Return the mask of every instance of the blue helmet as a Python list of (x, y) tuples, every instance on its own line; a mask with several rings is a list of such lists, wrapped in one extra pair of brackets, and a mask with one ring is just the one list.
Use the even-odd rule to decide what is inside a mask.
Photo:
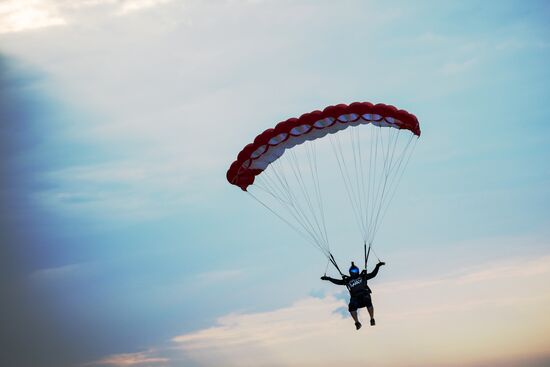
[(352, 264), (350, 268), (349, 269), (349, 274), (352, 276), (359, 275), (360, 271), (358, 267), (352, 261), (351, 265)]

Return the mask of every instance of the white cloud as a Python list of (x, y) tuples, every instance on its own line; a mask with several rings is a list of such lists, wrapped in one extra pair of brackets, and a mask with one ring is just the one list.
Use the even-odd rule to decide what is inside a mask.
[(169, 2), (173, 0), (132, 0), (130, 1), (123, 1), (117, 13), (123, 15), (132, 12), (146, 9), (161, 5)]
[(347, 305), (332, 294), (318, 298), (308, 297), (285, 307), (271, 311), (224, 315), (212, 326), (173, 337), (164, 347), (156, 349), (156, 356), (165, 356), (168, 366), (179, 366), (182, 359), (190, 359), (199, 365), (249, 366), (330, 366), (336, 364), (369, 364), (391, 366), (422, 366), (429, 365), (452, 366), (495, 365), (505, 363), (529, 365), (524, 355), (543, 359), (548, 346), (539, 338), (550, 335), (550, 326), (545, 315), (550, 304), (550, 289), (546, 280), (550, 272), (550, 256), (523, 260), (519, 264), (513, 259), (485, 264), (476, 269), (464, 269), (459, 273), (438, 278), (378, 284), (373, 295), (378, 323), (373, 329), (366, 324), (360, 332), (355, 331), (350, 318), (341, 316), (339, 311)]
[(521, 259), (511, 262), (502, 262), (484, 265), (484, 267), (463, 275), (457, 278), (456, 281), (459, 284), (473, 283), (501, 279), (517, 279), (528, 278), (534, 276), (542, 275), (549, 272), (550, 268), (550, 257), (546, 256), (541, 258), (525, 262)]
[[(481, 264), (474, 267), (464, 268), (457, 272), (440, 277), (436, 277), (428, 279), (418, 279), (407, 281), (386, 282), (380, 292), (391, 293), (407, 290), (413, 290), (438, 286), (443, 286), (454, 287), (471, 283), (477, 283), (494, 280), (515, 279), (519, 279), (542, 275), (546, 273), (550, 272), (550, 256), (542, 256), (544, 257), (533, 259), (527, 259), (519, 258), (512, 260), (508, 259)], [(519, 240), (515, 239), (516, 243)]]
[(66, 24), (64, 17), (60, 15), (55, 2), (44, 0), (8, 0), (0, 3), (0, 33), (10, 33), (62, 25)]
[[(73, 25), (80, 22), (93, 21), (99, 19), (96, 17), (123, 16), (136, 12), (161, 6), (173, 0), (80, 0), (76, 1), (58, 0), (6, 0), (0, 4), (0, 33), (13, 33), (57, 26), (64, 26)], [(95, 16), (87, 17), (87, 12), (93, 12)]]
[(151, 366), (164, 366), (170, 359), (163, 357), (154, 357), (155, 352), (156, 351), (152, 350), (147, 351), (132, 353), (119, 354), (108, 356), (100, 360), (85, 364), (85, 366), (104, 366), (123, 367), (140, 366), (144, 367)]

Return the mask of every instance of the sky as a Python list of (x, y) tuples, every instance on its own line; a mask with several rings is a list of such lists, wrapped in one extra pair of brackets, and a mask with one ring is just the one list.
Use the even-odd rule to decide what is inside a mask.
[[(175, 367), (180, 366), (329, 366), (349, 364), (384, 366), (546, 366), (550, 364), (550, 151), (550, 25), (550, 4), (545, 1), (419, 1), (119, 0), (1, 0), (0, 11), (0, 365), (13, 366)], [(385, 221), (376, 237), (376, 254), (387, 263), (371, 282), (377, 325), (356, 331), (347, 312), (346, 290), (319, 280), (327, 260), (283, 223), (225, 180), (225, 172), (240, 150), (259, 133), (285, 119), (334, 104), (358, 101), (392, 104), (417, 115), (423, 132)], [(334, 237), (358, 242), (358, 260), (362, 252), (360, 234), (336, 229)], [(342, 264), (348, 261), (338, 250), (340, 243), (330, 244)]]

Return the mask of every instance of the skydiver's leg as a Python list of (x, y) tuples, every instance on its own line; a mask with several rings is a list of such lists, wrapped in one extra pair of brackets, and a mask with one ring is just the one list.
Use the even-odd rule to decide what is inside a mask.
[(375, 324), (374, 317), (374, 311), (373, 306), (369, 306), (371, 307), (367, 307), (368, 312), (369, 312), (370, 317), (371, 325), (374, 325)]
[(370, 325), (373, 326), (375, 325), (374, 313), (374, 309), (372, 303), (372, 301), (370, 295), (366, 298), (366, 307), (370, 316)]
[(352, 297), (348, 306), (348, 310), (353, 319), (355, 323), (356, 328), (358, 331), (361, 327), (362, 326), (358, 319), (357, 307), (356, 303), (357, 301), (356, 299)]
[(359, 321), (358, 318), (358, 314), (357, 310), (353, 311), (350, 311), (350, 313), (355, 323), (356, 329), (358, 330), (360, 329), (362, 325)]
[(367, 309), (369, 313), (371, 319), (374, 319), (374, 311), (373, 306), (369, 306), (371, 307), (367, 307)]

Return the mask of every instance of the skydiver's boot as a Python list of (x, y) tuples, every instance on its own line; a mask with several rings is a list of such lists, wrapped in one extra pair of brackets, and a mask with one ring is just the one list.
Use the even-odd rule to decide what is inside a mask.
[(359, 322), (355, 322), (356, 330), (359, 330), (362, 326), (363, 325)]
[(373, 317), (370, 321), (370, 325), (373, 326), (375, 326), (375, 320)]

